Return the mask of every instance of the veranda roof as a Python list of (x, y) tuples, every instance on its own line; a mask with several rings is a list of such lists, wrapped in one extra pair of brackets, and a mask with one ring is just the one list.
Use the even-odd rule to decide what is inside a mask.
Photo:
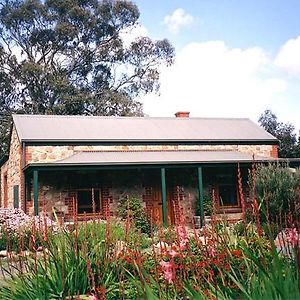
[(108, 117), (74, 116), (34, 115), (14, 115), (13, 118), (19, 139), (24, 142), (59, 142), (63, 143), (76, 142), (154, 142), (162, 143), (175, 142), (224, 142), (267, 143), (276, 144), (278, 140), (249, 119), (217, 118), (174, 118), (132, 117)]
[(253, 157), (251, 154), (234, 151), (122, 151), (82, 151), (84, 152), (79, 152), (65, 159), (58, 161), (46, 163), (32, 163), (30, 166), (78, 166), (92, 166), (135, 165), (176, 164), (190, 164), (213, 163), (235, 163), (239, 162), (244, 163), (273, 161), (277, 160), (269, 157), (255, 156)]

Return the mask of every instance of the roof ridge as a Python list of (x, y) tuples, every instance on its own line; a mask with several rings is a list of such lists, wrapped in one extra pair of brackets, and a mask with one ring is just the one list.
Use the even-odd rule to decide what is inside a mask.
[(206, 120), (251, 120), (250, 118), (242, 117), (190, 117), (186, 118), (161, 116), (101, 116), (79, 115), (53, 115), (31, 114), (14, 114), (11, 116), (18, 118), (34, 117), (39, 118), (84, 118), (105, 119), (131, 119), (140, 120), (155, 119), (180, 120), (182, 121), (199, 119)]
[(146, 152), (171, 152), (239, 152), (239, 151), (232, 149), (221, 149), (223, 150), (217, 149), (203, 149), (199, 150), (195, 149), (184, 149), (180, 150), (180, 149), (173, 149), (164, 150), (160, 149), (154, 150), (155, 149), (147, 150), (138, 150), (131, 149), (127, 150), (76, 150), (78, 151), (75, 150), (73, 155), (72, 156), (76, 154), (87, 153), (117, 153), (130, 152), (134, 153), (139, 152), (143, 153)]

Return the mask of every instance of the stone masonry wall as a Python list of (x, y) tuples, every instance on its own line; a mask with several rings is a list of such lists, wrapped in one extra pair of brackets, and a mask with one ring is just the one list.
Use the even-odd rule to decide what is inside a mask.
[(69, 145), (64, 146), (26, 146), (26, 163), (36, 163), (51, 162), (67, 158), (77, 152), (86, 151), (156, 151), (197, 150), (219, 150), (238, 151), (266, 157), (277, 157), (277, 145), (117, 145), (113, 146), (87, 145), (83, 146)]
[(196, 198), (198, 194), (198, 189), (194, 187), (189, 186), (185, 186), (179, 185), (181, 186), (173, 186), (172, 190), (171, 199), (172, 203), (173, 215), (174, 220), (172, 220), (174, 224), (180, 224), (180, 222), (191, 225), (193, 221), (193, 216), (195, 215), (196, 203)]
[[(45, 212), (49, 217), (53, 217), (53, 210), (59, 215), (64, 217), (67, 220), (72, 220), (74, 216), (75, 210), (74, 204), (76, 201), (77, 190), (90, 190), (93, 188), (100, 191), (101, 205), (101, 216), (105, 217), (109, 214), (112, 215), (116, 215), (119, 209), (120, 200), (126, 197), (137, 197), (143, 199), (144, 188), (139, 177), (133, 184), (129, 183), (126, 185), (120, 181), (120, 177), (124, 178), (124, 174), (113, 174), (113, 179), (108, 181), (101, 181), (106, 174), (95, 174), (92, 182), (87, 181), (85, 185), (81, 185), (83, 178), (79, 176), (71, 185), (67, 182), (63, 181), (61, 177), (50, 176), (49, 174), (44, 174), (40, 177), (39, 188), (39, 209), (40, 213)], [(29, 214), (33, 214), (34, 210), (33, 203), (33, 192), (31, 189), (31, 200), (26, 202), (26, 212)]]
[[(13, 128), (11, 138), (10, 146), (9, 159), (6, 164), (3, 165), (1, 169), (1, 199), (5, 198), (4, 197), (4, 187), (2, 187), (3, 177), (7, 171), (8, 203), (8, 207), (13, 208), (13, 187), (18, 184), (19, 188), (19, 199), (21, 198), (22, 192), (22, 182), (21, 159), (22, 153), (21, 148), (21, 144), (19, 141), (15, 128)], [(19, 207), (21, 207), (21, 203), (19, 203)], [(2, 207), (4, 204), (1, 203)]]
[[(148, 182), (144, 183), (138, 178), (134, 184), (125, 185), (117, 180), (123, 174), (115, 175), (115, 180), (110, 184), (104, 183), (100, 186), (96, 184), (89, 185), (89, 190), (92, 187), (100, 191), (102, 205), (101, 216), (105, 218), (108, 213), (106, 210), (109, 209), (109, 214), (114, 215), (118, 214), (119, 207), (121, 200), (127, 197), (136, 197), (142, 200), (142, 203), (149, 217), (152, 217), (152, 199), (153, 183)], [(64, 183), (62, 185), (58, 179), (56, 184), (46, 176), (42, 178), (39, 187), (39, 209), (40, 213), (46, 213), (49, 217), (54, 218), (53, 211), (56, 211), (58, 217), (63, 217), (65, 221), (73, 220), (75, 209), (74, 204), (76, 200), (76, 192), (78, 188), (75, 183), (73, 188)], [(198, 191), (196, 187), (188, 186), (170, 186), (168, 182), (168, 215), (172, 216), (171, 223), (179, 222), (180, 216), (185, 216), (185, 223), (190, 225), (192, 216), (194, 215), (195, 204)], [(33, 214), (33, 200), (26, 203), (26, 212), (31, 215)], [(31, 197), (33, 199), (33, 191)]]

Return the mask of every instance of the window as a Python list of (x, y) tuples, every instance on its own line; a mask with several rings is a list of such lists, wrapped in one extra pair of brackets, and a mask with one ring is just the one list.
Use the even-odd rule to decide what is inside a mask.
[(85, 213), (89, 214), (94, 212), (93, 209), (93, 199), (94, 197), (95, 212), (100, 212), (102, 204), (101, 203), (100, 191), (98, 190), (78, 190), (77, 193), (77, 206), (78, 214), (81, 214)]
[(236, 170), (232, 168), (223, 168), (225, 169), (221, 169), (217, 176), (217, 186), (216, 190), (219, 203), (219, 207), (228, 208), (233, 207), (237, 207), (239, 206), (239, 202), (237, 190), (237, 179)]
[(238, 205), (237, 201), (237, 197), (236, 184), (234, 183), (227, 183), (225, 184), (220, 184), (219, 187), (219, 196), (220, 206), (236, 206)]
[(14, 185), (13, 188), (13, 196), (14, 204), (14, 208), (19, 208), (19, 185)]

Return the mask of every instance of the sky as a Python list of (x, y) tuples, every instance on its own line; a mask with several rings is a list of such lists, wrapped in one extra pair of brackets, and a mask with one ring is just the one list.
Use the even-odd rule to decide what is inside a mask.
[(265, 109), (271, 109), (276, 115), (279, 121), (292, 123), (299, 132), (300, 125), (300, 0), (190, 0), (135, 0), (140, 12), (140, 27), (135, 29), (137, 34), (147, 35), (154, 39), (161, 39), (166, 38), (174, 45), (176, 52), (175, 63), (170, 68), (161, 68), (161, 87), (159, 95), (148, 95), (140, 99), (144, 104), (144, 112), (150, 116), (173, 116), (176, 111), (191, 111), (191, 117), (246, 117), (256, 121)]

